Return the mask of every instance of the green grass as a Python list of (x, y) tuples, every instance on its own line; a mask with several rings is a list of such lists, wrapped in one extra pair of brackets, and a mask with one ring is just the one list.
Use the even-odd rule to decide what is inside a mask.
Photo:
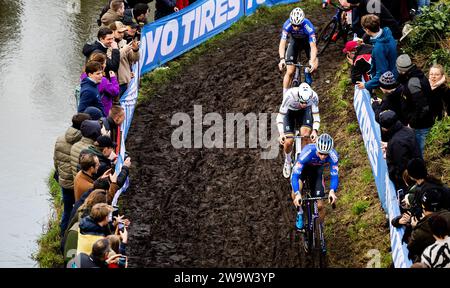
[(366, 200), (358, 200), (352, 207), (352, 213), (355, 215), (360, 215), (366, 211), (369, 207), (370, 206), (370, 202)]
[(53, 178), (54, 171), (52, 171), (49, 177), (48, 182), (49, 192), (51, 199), (53, 214), (46, 227), (44, 227), (44, 232), (37, 241), (39, 248), (37, 252), (31, 256), (33, 259), (38, 262), (40, 268), (54, 268), (63, 267), (64, 263), (63, 257), (59, 250), (60, 246), (60, 229), (59, 225), (63, 209), (61, 190), (60, 186)]
[(347, 133), (350, 134), (354, 133), (359, 130), (359, 124), (357, 123), (351, 123), (347, 125), (346, 130)]
[(367, 184), (373, 183), (374, 179), (371, 168), (369, 167), (365, 167), (367, 168), (364, 168), (361, 174), (361, 180), (364, 184), (369, 185)]

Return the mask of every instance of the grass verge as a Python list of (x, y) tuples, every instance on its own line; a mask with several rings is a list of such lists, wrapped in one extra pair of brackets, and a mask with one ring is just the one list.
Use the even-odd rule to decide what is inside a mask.
[(389, 267), (391, 263), (389, 230), (386, 225), (386, 219), (379, 200), (370, 164), (367, 155), (355, 113), (353, 109), (353, 88), (349, 76), (349, 65), (344, 61), (341, 69), (337, 71), (333, 83), (337, 83), (326, 93), (332, 97), (320, 106), (335, 112), (327, 114), (322, 130), (330, 133), (334, 136), (336, 143), (336, 148), (340, 156), (340, 187), (338, 193), (338, 205), (335, 211), (328, 211), (325, 233), (327, 239), (333, 239), (333, 242), (341, 242), (340, 246), (330, 243), (329, 267)]
[(63, 266), (64, 262), (63, 257), (59, 250), (60, 246), (60, 229), (59, 224), (61, 219), (63, 208), (61, 192), (60, 186), (53, 177), (54, 171), (51, 171), (48, 181), (49, 192), (51, 199), (50, 199), (52, 206), (52, 215), (48, 223), (44, 229), (43, 233), (37, 241), (39, 249), (36, 253), (32, 255), (33, 259), (38, 262), (40, 268), (59, 268)]

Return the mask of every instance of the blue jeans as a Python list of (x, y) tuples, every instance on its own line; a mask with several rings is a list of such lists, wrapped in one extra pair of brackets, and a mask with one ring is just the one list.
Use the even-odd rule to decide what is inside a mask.
[(426, 128), (422, 129), (414, 129), (416, 141), (420, 151), (422, 157), (423, 159), (423, 154), (425, 145), (425, 141), (427, 136), (431, 129), (432, 128)]
[(430, 0), (419, 0), (417, 1), (418, 7), (419, 9), (424, 6), (430, 6)]
[(61, 236), (63, 236), (66, 230), (69, 223), (71, 213), (75, 202), (74, 191), (73, 189), (68, 189), (62, 188), (62, 197), (64, 208), (60, 226), (61, 230)]

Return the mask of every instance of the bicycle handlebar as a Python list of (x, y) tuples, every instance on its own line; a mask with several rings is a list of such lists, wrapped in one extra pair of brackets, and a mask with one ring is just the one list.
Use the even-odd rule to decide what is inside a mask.
[(323, 200), (328, 199), (328, 196), (325, 196), (321, 197), (316, 197), (302, 198), (302, 201), (310, 201)]

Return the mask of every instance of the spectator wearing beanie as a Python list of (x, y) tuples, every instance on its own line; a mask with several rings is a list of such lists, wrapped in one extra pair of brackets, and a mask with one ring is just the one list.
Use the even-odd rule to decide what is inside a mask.
[(415, 136), (419, 146), (421, 155), (423, 155), (426, 137), (434, 123), (434, 121), (431, 106), (431, 88), (428, 80), (422, 71), (418, 69), (407, 54), (401, 54), (396, 61), (396, 66), (399, 73), (398, 81), (403, 85), (402, 98), (402, 107), (403, 114), (407, 120), (410, 127), (414, 129)]
[(395, 76), (391, 71), (387, 71), (381, 75), (379, 82), (380, 82), (380, 88), (383, 93), (383, 99), (380, 101), (379, 99), (371, 104), (376, 115), (380, 115), (378, 114), (383, 111), (390, 110), (394, 111), (401, 122), (405, 125), (407, 122), (405, 118), (402, 114), (401, 104), (402, 104), (401, 100), (402, 86), (396, 81)]
[(352, 66), (351, 73), (351, 79), (353, 84), (355, 84), (363, 78), (366, 82), (370, 80), (370, 76), (369, 72), (371, 67), (371, 60), (372, 46), (361, 42), (355, 41), (350, 41), (346, 43), (345, 47), (342, 52), (345, 53), (349, 62)]
[[(384, 142), (387, 142), (386, 155), (386, 159), (388, 168), (389, 176), (397, 191), (401, 189), (405, 192), (407, 187), (402, 178), (403, 174), (406, 169), (406, 166), (409, 160), (420, 156), (413, 130), (403, 125), (398, 119), (394, 111), (388, 110), (380, 113), (379, 117), (379, 121), (381, 128)], [(403, 199), (399, 199), (400, 202)]]
[(103, 117), (103, 112), (99, 109), (96, 107), (92, 107), (92, 106), (85, 109), (84, 113), (89, 114), (91, 118), (90, 120), (98, 120)]
[(410, 241), (407, 246), (409, 252), (408, 257), (414, 262), (420, 261), (421, 256), (425, 249), (427, 247), (431, 245), (435, 242), (431, 228), (430, 218), (435, 215), (438, 215), (445, 219), (447, 223), (447, 231), (450, 231), (450, 211), (441, 208), (441, 193), (435, 189), (429, 189), (424, 191), (421, 199), (424, 217), (417, 219), (417, 217), (412, 217), (412, 223), (413, 229)]
[(72, 121), (72, 126), (68, 128), (64, 135), (57, 138), (54, 149), (54, 158), (53, 156), (55, 171), (58, 176), (58, 182), (62, 190), (62, 197), (64, 208), (60, 226), (61, 233), (66, 230), (69, 219), (75, 199), (74, 198), (74, 178), (72, 173), (70, 153), (72, 146), (82, 138), (80, 128), (83, 121), (90, 119), (89, 115), (84, 113), (80, 113), (73, 116)]
[(78, 171), (79, 158), (82, 150), (86, 149), (90, 146), (94, 144), (95, 140), (101, 135), (101, 127), (99, 121), (88, 120), (82, 122), (80, 130), (82, 136), (81, 140), (74, 144), (71, 148), (71, 152), (70, 152), (72, 172), (74, 179)]
[(448, 236), (449, 232), (448, 228), (449, 226), (445, 218), (439, 215), (433, 215), (430, 219), (431, 232), (432, 232), (435, 239), (435, 243), (427, 247), (423, 253), (421, 258), (421, 262), (425, 264), (429, 268), (450, 268), (450, 237)]

